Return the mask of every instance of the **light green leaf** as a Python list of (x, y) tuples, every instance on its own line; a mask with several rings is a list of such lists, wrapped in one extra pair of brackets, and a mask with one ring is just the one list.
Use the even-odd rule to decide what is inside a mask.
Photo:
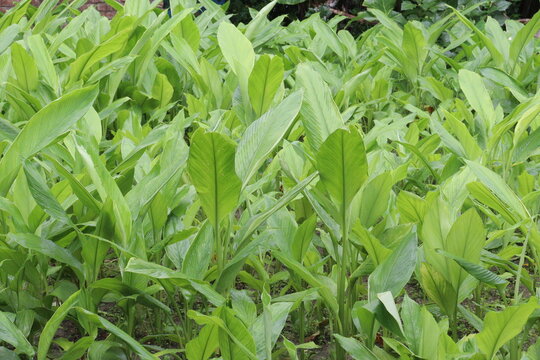
[(495, 121), (496, 119), (494, 107), (490, 96), (484, 84), (482, 77), (476, 73), (465, 69), (461, 69), (458, 74), (460, 86), (472, 108), (478, 113), (481, 119), (488, 129), (495, 125)]
[(362, 191), (362, 196), (360, 206), (360, 219), (363, 226), (368, 228), (374, 225), (385, 212), (387, 210), (392, 188), (394, 181), (390, 172), (384, 172), (368, 182)]
[(78, 57), (74, 62), (70, 64), (68, 79), (68, 84), (71, 84), (79, 80), (83, 79), (85, 75), (89, 73), (93, 66), (95, 65), (103, 59), (112, 54), (120, 52), (124, 48), (131, 33), (132, 29), (128, 27), (122, 30), (102, 43), (96, 46), (87, 52)]
[(41, 333), (39, 340), (38, 347), (37, 360), (46, 360), (49, 349), (56, 332), (58, 328), (71, 309), (78, 303), (79, 299), (80, 291), (77, 291), (70, 296), (64, 303), (58, 307), (52, 316), (47, 322)]
[(282, 101), (281, 103), (271, 109), (261, 117), (250, 125), (245, 131), (238, 145), (235, 158), (235, 164), (236, 172), (242, 181), (244, 186), (249, 182), (266, 158), (274, 149), (279, 143), (290, 127), (299, 112), (302, 100), (302, 92), (295, 92)]
[(417, 244), (415, 236), (409, 236), (401, 242), (397, 248), (388, 256), (385, 259), (371, 274), (368, 279), (369, 298), (371, 302), (376, 299), (377, 294), (390, 291), (394, 297), (397, 297), (405, 285), (409, 280), (416, 266), (417, 256)]
[(17, 82), (20, 88), (29, 93), (37, 88), (38, 84), (38, 70), (34, 58), (30, 56), (24, 47), (18, 43), (13, 43), (11, 47), (11, 57), (13, 69), (17, 78)]
[(159, 73), (155, 76), (155, 80), (152, 89), (152, 97), (159, 101), (160, 107), (163, 107), (167, 105), (173, 96), (174, 90), (168, 80), (166, 75)]
[(439, 306), (444, 313), (450, 317), (454, 315), (456, 307), (457, 292), (447, 280), (432, 266), (427, 263), (422, 263), (420, 269), (420, 281), (423, 289), (428, 296), (430, 298)]
[[(220, 351), (223, 360), (245, 360), (258, 359), (255, 355), (256, 351), (255, 343), (250, 333), (240, 320), (234, 316), (233, 310), (225, 307), (221, 307), (219, 315), (223, 321), (228, 331), (225, 331), (221, 329), (218, 330), (218, 334)], [(230, 334), (234, 334), (235, 339), (231, 338)], [(239, 346), (238, 342), (243, 345), (244, 346)]]
[(204, 326), (196, 337), (189, 341), (186, 346), (186, 355), (189, 360), (205, 360), (209, 359), (218, 347), (218, 327), (210, 324)]
[(411, 22), (409, 22), (404, 26), (402, 46), (407, 65), (404, 70), (412, 81), (416, 81), (418, 75), (421, 75), (423, 66), (427, 55), (427, 42), (421, 30), (416, 25)]
[(29, 355), (30, 357), (34, 356), (35, 352), (32, 346), (25, 337), (19, 328), (11, 321), (8, 318), (1, 310), (0, 313), (0, 340), (14, 346), (17, 353), (23, 353)]
[(500, 65), (504, 63), (504, 59), (501, 53), (497, 49), (491, 40), (480, 30), (468, 19), (462, 15), (459, 11), (451, 7), (455, 14), (459, 19), (462, 22), (470, 29), (474, 32), (486, 48), (487, 48), (496, 64)]
[(86, 310), (82, 308), (77, 308), (78, 313), (90, 319), (100, 327), (106, 330), (120, 339), (126, 343), (141, 359), (146, 360), (159, 360), (159, 357), (152, 354), (142, 345), (134, 339), (128, 334), (116, 326), (106, 319), (100, 316)]
[(188, 162), (188, 170), (192, 181), (201, 201), (201, 204), (215, 231), (219, 223), (226, 216), (236, 207), (240, 192), (241, 187), (241, 183), (234, 169), (235, 143), (224, 135), (216, 132), (203, 132), (202, 130), (193, 135)]
[(334, 334), (334, 337), (338, 340), (339, 344), (353, 359), (358, 360), (378, 360), (379, 358), (374, 354), (364, 345), (359, 341), (353, 338), (347, 338), (342, 336), (338, 334)]
[(202, 279), (208, 269), (208, 266), (212, 256), (213, 248), (213, 233), (211, 224), (209, 222), (205, 222), (199, 230), (199, 231), (193, 240), (185, 256), (182, 266), (182, 272), (192, 279)]
[(420, 357), (426, 359), (433, 359), (437, 357), (439, 338), (438, 334), (440, 330), (437, 323), (429, 311), (423, 305), (422, 307), (405, 295), (401, 307), (401, 316), (403, 321), (404, 333), (411, 350)]
[(298, 84), (304, 89), (304, 100), (301, 111), (303, 123), (309, 143), (316, 152), (328, 136), (344, 124), (341, 114), (332, 97), (331, 91), (328, 86), (317, 72), (312, 69), (312, 67), (306, 64), (300, 64), (296, 70)]
[(89, 109), (97, 95), (97, 87), (87, 87), (85, 88), (73, 91), (50, 103), (30, 118), (27, 124), (17, 136), (0, 161), (0, 172), (2, 176), (0, 179), (0, 196), (5, 196), (16, 177), (23, 160), (27, 159), (55, 141), (61, 135), (70, 129), (80, 118), (84, 116)]
[[(449, 231), (444, 243), (442, 250), (446, 251), (452, 254), (460, 257), (471, 263), (475, 264), (479, 263), (481, 251), (485, 243), (486, 233), (481, 218), (474, 209), (469, 209), (456, 220)], [(449, 263), (447, 269), (447, 277), (453, 286), (458, 292), (467, 275), (465, 270), (455, 266), (457, 264)], [(427, 253), (429, 257), (432, 253)]]
[(21, 233), (17, 234), (9, 234), (8, 238), (23, 247), (30, 250), (35, 251), (61, 262), (69, 265), (81, 275), (83, 272), (83, 267), (79, 260), (76, 259), (69, 251), (49, 240), (43, 239), (33, 234), (26, 234)]
[(349, 130), (339, 129), (334, 132), (325, 140), (316, 156), (316, 166), (319, 172), (321, 181), (330, 195), (337, 208), (344, 216), (357, 193), (366, 179), (368, 174), (367, 162), (365, 150), (362, 138), (357, 129), (351, 127)]
[(508, 307), (502, 311), (498, 312), (491, 311), (487, 313), (485, 317), (483, 330), (475, 337), (479, 348), (485, 354), (489, 360), (493, 359), (501, 347), (520, 333), (525, 325), (529, 317), (538, 306), (536, 298), (532, 298), (529, 302), (521, 305)]
[(249, 95), (251, 103), (256, 115), (260, 116), (268, 110), (275, 96), (275, 95), (283, 80), (284, 72), (284, 67), (282, 59), (278, 56), (271, 57), (265, 54), (258, 59), (249, 78)]
[(524, 220), (530, 218), (528, 211), (521, 201), (517, 196), (498, 174), (476, 162), (465, 160), (467, 164), (482, 183), (486, 185), (490, 190), (518, 215)]
[(57, 90), (59, 84), (58, 81), (58, 76), (53, 63), (42, 36), (39, 34), (29, 36), (28, 41), (29, 47), (33, 55), (36, 60), (36, 65), (43, 77), (51, 87), (55, 90)]
[(519, 61), (519, 58), (523, 49), (534, 37), (540, 29), (540, 12), (537, 12), (528, 22), (516, 35), (512, 41), (510, 45), (510, 53), (509, 64), (512, 71), (514, 70)]

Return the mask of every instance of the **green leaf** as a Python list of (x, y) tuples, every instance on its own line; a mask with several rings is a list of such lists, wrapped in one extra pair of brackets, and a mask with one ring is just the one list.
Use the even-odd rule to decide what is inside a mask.
[(473, 263), (461, 257), (452, 254), (442, 250), (437, 250), (437, 252), (455, 261), (459, 265), (468, 273), (474, 277), (478, 280), (492, 286), (497, 287), (502, 286), (507, 284), (508, 282), (496, 274), (492, 272), (478, 264)]
[(77, 291), (70, 296), (63, 304), (58, 307), (54, 313), (47, 322), (41, 333), (38, 345), (37, 360), (46, 360), (49, 349), (56, 332), (58, 328), (71, 309), (78, 303), (79, 299), (80, 291)]
[(112, 207), (113, 213), (111, 216), (115, 222), (115, 234), (114, 239), (121, 245), (126, 246), (130, 238), (132, 222), (131, 221), (131, 210), (124, 196), (113, 177), (110, 173), (98, 152), (98, 147), (94, 138), (85, 133), (86, 137), (76, 137), (77, 143), (76, 148), (79, 153), (86, 168), (87, 173), (94, 184), (100, 197), (105, 201), (108, 199), (112, 199)]
[(143, 345), (142, 345), (125, 332), (116, 326), (106, 319), (84, 309), (79, 307), (77, 310), (79, 314), (86, 317), (92, 321), (97, 325), (102, 328), (108, 331), (126, 343), (141, 359), (146, 360), (157, 360), (160, 358), (150, 353)]
[(278, 56), (271, 57), (265, 54), (258, 59), (249, 77), (249, 95), (251, 103), (256, 115), (260, 116), (268, 110), (275, 96), (275, 95), (283, 80), (284, 72), (284, 67), (282, 59)]
[(39, 173), (31, 166), (25, 163), (23, 166), (29, 189), (34, 199), (39, 206), (52, 217), (65, 223), (74, 226), (64, 209), (52, 193)]
[(494, 107), (490, 96), (484, 84), (482, 77), (476, 73), (465, 69), (461, 69), (458, 74), (460, 86), (472, 108), (478, 113), (481, 119), (488, 129), (494, 126), (496, 117)]
[(540, 144), (540, 126), (533, 131), (533, 132), (529, 134), (516, 144), (514, 149), (513, 156), (513, 161), (519, 162), (524, 161), (538, 151), (538, 144)]
[(73, 345), (71, 345), (67, 351), (63, 354), (60, 360), (78, 360), (82, 358), (88, 349), (94, 342), (96, 338), (89, 336), (85, 336), (76, 341)]
[(440, 330), (437, 323), (429, 311), (423, 305), (422, 307), (405, 295), (401, 307), (401, 315), (403, 322), (404, 333), (411, 350), (418, 356), (425, 359), (432, 359), (437, 358), (438, 347), (439, 339), (438, 334)]
[(241, 178), (244, 187), (255, 174), (266, 158), (276, 147), (280, 142), (290, 127), (299, 112), (302, 100), (302, 92), (295, 92), (282, 101), (281, 103), (271, 109), (257, 120), (252, 123), (245, 131), (238, 145), (235, 158), (235, 164), (236, 174)]
[(486, 185), (490, 190), (518, 215), (523, 220), (530, 218), (528, 211), (519, 198), (498, 174), (476, 162), (465, 160), (467, 164), (482, 183)]
[(237, 254), (231, 259), (222, 273), (218, 277), (216, 288), (219, 291), (223, 291), (229, 287), (233, 283), (236, 276), (241, 269), (245, 260), (256, 247), (248, 248), (254, 244), (249, 242), (253, 234), (257, 229), (261, 225), (273, 214), (290, 203), (294, 199), (315, 179), (318, 173), (315, 172), (300, 182), (292, 189), (286, 193), (267, 210), (252, 217), (240, 230), (236, 236), (236, 240), (238, 243)]
[(36, 60), (36, 65), (43, 77), (52, 88), (56, 90), (59, 86), (58, 77), (53, 62), (45, 44), (43, 37), (39, 34), (28, 37), (28, 44), (33, 56)]
[(381, 244), (381, 242), (358, 222), (352, 228), (354, 234), (358, 236), (362, 246), (364, 247), (370, 258), (373, 262), (375, 266), (379, 266), (392, 252), (392, 251)]
[(407, 65), (404, 70), (411, 80), (413, 81), (417, 80), (417, 76), (422, 74), (422, 68), (425, 62), (427, 55), (427, 43), (421, 29), (409, 21), (404, 27), (403, 34), (402, 46)]
[(519, 58), (523, 49), (534, 37), (540, 29), (540, 12), (537, 12), (517, 34), (510, 44), (510, 53), (509, 64), (511, 69), (514, 70), (519, 61)]
[(329, 135), (344, 125), (344, 123), (338, 108), (334, 101), (330, 90), (328, 86), (317, 72), (312, 69), (312, 67), (306, 64), (300, 64), (297, 69), (297, 81), (304, 90), (304, 99), (301, 111), (302, 120), (309, 143), (316, 152)]
[(195, 133), (192, 140), (188, 162), (188, 169), (191, 179), (200, 198), (202, 207), (213, 226), (216, 231), (217, 226), (225, 216), (227, 216), (237, 205), (241, 187), (241, 183), (234, 169), (235, 143), (224, 135), (216, 132), (203, 132), (202, 130)]
[(78, 120), (84, 116), (91, 106), (98, 93), (97, 87), (87, 87), (85, 88), (73, 91), (50, 103), (30, 118), (27, 124), (17, 136), (0, 161), (0, 172), (2, 176), (0, 179), (0, 196), (5, 196), (16, 177), (23, 160), (27, 159), (55, 141), (61, 135), (70, 129)]
[(201, 330), (198, 335), (187, 343), (186, 348), (186, 355), (189, 360), (205, 360), (209, 359), (218, 347), (218, 327), (213, 325), (205, 325)]
[(444, 313), (450, 317), (454, 316), (456, 307), (457, 292), (447, 280), (432, 266), (427, 263), (422, 263), (420, 269), (420, 281), (423, 289), (426, 293), (440, 308)]
[(139, 259), (135, 258), (131, 258), (128, 262), (124, 270), (127, 272), (130, 272), (138, 274), (145, 275), (152, 278), (159, 279), (174, 279), (185, 280), (183, 283), (185, 284), (189, 278), (184, 274), (178, 271), (173, 270), (158, 264), (153, 263), (149, 262)]
[(219, 46), (226, 60), (235, 74), (239, 77), (240, 81), (244, 80), (247, 81), (254, 65), (255, 55), (251, 42), (233, 24), (223, 21), (219, 26), (217, 35)]
[(368, 228), (374, 225), (384, 214), (388, 207), (391, 194), (391, 190), (394, 183), (392, 175), (388, 172), (384, 172), (368, 182), (364, 189), (362, 191), (362, 196), (360, 206), (360, 219), (363, 226)]
[(38, 70), (34, 58), (30, 56), (24, 47), (18, 43), (13, 43), (11, 47), (11, 57), (13, 69), (17, 78), (17, 82), (20, 88), (29, 93), (37, 88), (38, 84)]
[(403, 223), (421, 223), (424, 217), (426, 205), (425, 200), (422, 199), (415, 194), (405, 191), (400, 191), (399, 195), (398, 193), (396, 204), (401, 216)]
[(368, 279), (369, 298), (371, 302), (376, 299), (377, 294), (390, 291), (394, 297), (397, 297), (405, 285), (409, 280), (416, 266), (417, 256), (417, 244), (415, 236), (409, 236), (401, 242), (397, 248), (375, 269)]
[(476, 339), (479, 349), (486, 355), (489, 360), (493, 359), (501, 347), (520, 333), (525, 325), (529, 317), (538, 306), (536, 298), (532, 297), (529, 302), (521, 305), (508, 307), (500, 312), (489, 311), (486, 315), (484, 321), (484, 326), (482, 331), (476, 335)]
[(338, 304), (336, 300), (335, 296), (329, 288), (319, 279), (301, 264), (286, 254), (279, 252), (273, 252), (274, 256), (282, 263), (290, 269), (296, 275), (301, 278), (313, 288), (317, 288), (319, 293), (323, 299), (330, 310), (337, 316), (338, 310)]
[[(218, 330), (218, 334), (220, 351), (223, 360), (245, 360), (258, 359), (255, 355), (256, 351), (255, 343), (250, 333), (240, 320), (234, 316), (233, 310), (225, 307), (221, 307), (219, 315), (223, 321), (228, 331), (225, 331), (221, 329)], [(234, 340), (229, 334), (234, 334)], [(243, 345), (244, 346), (239, 346), (238, 342)]]
[(211, 224), (209, 222), (205, 222), (199, 230), (188, 250), (182, 264), (182, 272), (192, 279), (202, 279), (205, 273), (208, 269), (208, 266), (212, 256), (213, 248), (213, 233)]
[(9, 234), (8, 238), (12, 241), (27, 249), (32, 250), (61, 262), (69, 265), (80, 274), (83, 275), (83, 267), (79, 260), (76, 259), (69, 251), (49, 240), (43, 239), (33, 234), (26, 234), (21, 233), (17, 234)]
[(362, 138), (357, 129), (351, 127), (349, 130), (341, 129), (336, 130), (325, 140), (317, 154), (316, 159), (316, 166), (322, 182), (340, 213), (345, 216), (353, 199), (367, 178), (368, 172), (366, 154)]
[(317, 218), (314, 213), (300, 225), (297, 229), (293, 240), (290, 245), (291, 247), (291, 253), (294, 259), (299, 262), (302, 263), (302, 262), (311, 242), (314, 233), (315, 233)]
[(500, 65), (504, 63), (504, 59), (501, 53), (497, 49), (491, 40), (480, 30), (469, 20), (465, 17), (457, 10), (451, 7), (454, 13), (459, 19), (462, 22), (470, 29), (472, 30), (488, 50), (496, 64)]
[[(250, 333), (252, 334), (255, 342), (259, 359), (266, 359), (271, 360), (271, 352), (284, 328), (290, 311), (293, 306), (293, 302), (278, 302), (264, 305), (263, 315), (262, 313), (249, 328)], [(270, 301), (268, 294), (266, 294), (267, 296), (266, 300)]]
[(82, 79), (89, 73), (93, 66), (105, 58), (112, 54), (120, 52), (124, 48), (131, 33), (132, 29), (128, 27), (122, 30), (102, 43), (96, 46), (89, 51), (83, 54), (70, 64), (68, 79), (68, 84), (72, 84), (77, 81)]
[[(225, 59), (238, 78), (240, 90), (242, 97), (243, 112), (247, 112), (251, 107), (249, 103), (249, 77), (253, 68), (255, 59), (255, 55), (252, 44), (246, 36), (232, 24), (224, 21), (219, 26), (217, 34), (218, 43)], [(244, 120), (250, 119), (250, 115), (246, 115), (243, 120), (246, 124), (250, 122)]]
[(379, 358), (372, 353), (367, 347), (357, 340), (353, 338), (347, 338), (337, 334), (332, 335), (338, 340), (339, 344), (353, 359), (358, 360), (378, 360)]
[(160, 107), (163, 107), (167, 105), (173, 96), (174, 90), (172, 86), (167, 79), (166, 75), (159, 73), (155, 76), (155, 80), (152, 89), (152, 97), (159, 101)]
[(367, 8), (378, 9), (387, 14), (388, 14), (393, 10), (395, 6), (396, 0), (365, 0), (362, 5), (366, 7)]
[(4, 312), (0, 311), (0, 340), (14, 346), (17, 353), (23, 353), (33, 357), (35, 352), (32, 346), (25, 337), (19, 328), (11, 321), (7, 317)]
[(313, 22), (313, 27), (320, 39), (324, 41), (329, 48), (344, 62), (346, 54), (342, 42), (336, 33), (326, 22), (316, 18)]
[(480, 202), (485, 205), (492, 208), (498, 212), (507, 221), (512, 224), (516, 224), (518, 221), (518, 216), (511, 211), (489, 188), (481, 182), (476, 181), (467, 184), (467, 188), (473, 197)]
[[(459, 256), (472, 263), (478, 263), (480, 259), (480, 255), (485, 243), (486, 233), (482, 220), (473, 207), (464, 213), (455, 221), (450, 230), (446, 239), (444, 250), (454, 255)], [(460, 271), (456, 275), (452, 269), (450, 276), (455, 289), (459, 289), (465, 278), (465, 274)]]

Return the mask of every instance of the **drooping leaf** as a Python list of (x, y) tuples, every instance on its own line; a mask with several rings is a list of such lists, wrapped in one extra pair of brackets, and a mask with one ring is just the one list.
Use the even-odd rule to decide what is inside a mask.
[(453, 260), (458, 264), (468, 273), (473, 276), (478, 280), (483, 282), (489, 285), (497, 287), (502, 286), (508, 283), (508, 282), (496, 274), (492, 272), (478, 264), (476, 264), (466, 260), (463, 258), (441, 250), (436, 251)]
[(37, 252), (56, 260), (71, 266), (76, 271), (81, 275), (83, 272), (83, 267), (79, 260), (76, 259), (69, 251), (49, 240), (41, 238), (33, 234), (25, 233), (27, 234), (21, 233), (17, 234), (9, 234), (9, 239), (23, 247)]

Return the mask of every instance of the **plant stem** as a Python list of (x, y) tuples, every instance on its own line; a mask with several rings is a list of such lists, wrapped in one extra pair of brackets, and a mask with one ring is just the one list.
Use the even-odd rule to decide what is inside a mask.
[(519, 290), (521, 279), (521, 274), (523, 267), (526, 251), (528, 245), (529, 235), (529, 231), (526, 231), (527, 236), (526, 234), (525, 240), (522, 246), (522, 251), (520, 255), (519, 263), (517, 273), (515, 286), (514, 291), (514, 304), (517, 304), (519, 299)]
[[(298, 312), (299, 318), (299, 342), (304, 344), (305, 340), (305, 331), (304, 326), (305, 328), (304, 318), (305, 314), (304, 303), (302, 302), (301, 301)], [(300, 351), (300, 355), (299, 360), (304, 360), (305, 355), (303, 350), (301, 348)]]
[[(349, 250), (348, 227), (348, 223), (346, 207), (342, 206), (342, 222), (341, 226), (342, 234), (342, 252), (338, 266), (339, 267), (338, 290), (337, 298), (338, 302), (338, 314), (340, 325), (339, 330), (341, 335), (346, 337), (349, 336), (349, 319), (347, 315), (348, 303), (346, 295), (347, 277), (347, 266), (349, 262)], [(338, 360), (345, 360), (345, 352), (340, 345), (336, 343), (336, 356)]]

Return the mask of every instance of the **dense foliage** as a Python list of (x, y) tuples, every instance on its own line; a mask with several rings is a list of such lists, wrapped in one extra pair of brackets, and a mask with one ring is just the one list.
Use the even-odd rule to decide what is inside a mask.
[(81, 2), (59, 4), (46, 0), (36, 11), (26, 0), (0, 18), (0, 359), (251, 359), (538, 359), (540, 352), (539, 327), (540, 93), (539, 12), (526, 25), (510, 20), (501, 25), (491, 17), (478, 25), (466, 18), (478, 5), (452, 12), (429, 26), (413, 20), (401, 25), (376, 8), (369, 12), (380, 23), (356, 38), (344, 29), (336, 32), (341, 16), (325, 22), (317, 15), (282, 26), (283, 17), (267, 20), (274, 2), (268, 4), (246, 25), (233, 26), (222, 8), (209, 0), (187, 0), (174, 7), (171, 17), (146, 0), (127, 0), (112, 20), (101, 16), (95, 9), (77, 10)]

